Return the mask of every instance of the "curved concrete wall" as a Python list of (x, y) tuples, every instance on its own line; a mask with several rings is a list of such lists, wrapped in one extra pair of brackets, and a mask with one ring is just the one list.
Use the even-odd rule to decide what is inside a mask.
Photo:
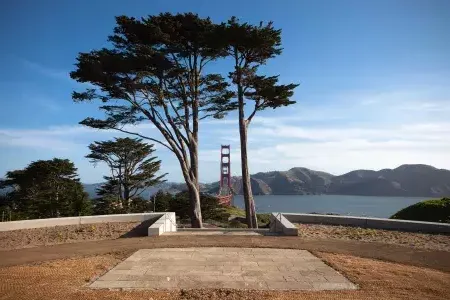
[(126, 214), (105, 215), (57, 218), (42, 219), (26, 220), (6, 222), (0, 222), (0, 231), (7, 231), (25, 229), (60, 226), (100, 223), (121, 222), (142, 222), (154, 219), (154, 221), (150, 226), (148, 230), (148, 235), (159, 235), (165, 232), (171, 232), (176, 231), (176, 217), (174, 212), (168, 212), (164, 213), (148, 213)]
[(281, 232), (287, 235), (298, 235), (298, 228), (296, 233), (295, 231), (296, 227), (293, 223), (305, 223), (316, 224), (353, 226), (365, 228), (397, 230), (417, 232), (442, 233), (450, 233), (450, 224), (429, 222), (425, 222), (393, 219), (373, 218), (328, 215), (310, 214), (275, 213), (271, 214), (271, 230), (273, 226), (274, 232)]

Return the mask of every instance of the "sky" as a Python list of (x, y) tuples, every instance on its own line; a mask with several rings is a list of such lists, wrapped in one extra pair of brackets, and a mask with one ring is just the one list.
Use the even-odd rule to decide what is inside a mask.
[[(166, 12), (194, 12), (220, 23), (233, 16), (254, 24), (264, 21), (273, 21), (275, 27), (282, 29), (283, 54), (270, 61), (260, 71), (267, 75), (279, 75), (282, 83), (300, 83), (293, 98), (297, 104), (284, 108), (259, 112), (249, 127), (249, 160), (251, 173), (305, 167), (338, 175), (356, 169), (373, 169), (394, 168), (403, 164), (429, 164), (439, 168), (450, 168), (450, 1), (443, 0), (305, 1), (296, 0), (268, 1), (207, 1), (139, 1), (93, 0), (63, 1), (31, 1), (18, 0), (1, 2), (0, 10), (0, 179), (7, 171), (23, 168), (32, 161), (57, 157), (70, 159), (75, 163), (82, 181), (86, 183), (100, 182), (108, 172), (105, 166), (90, 164), (86, 157), (89, 144), (94, 141), (110, 139), (118, 134), (83, 127), (77, 123), (88, 116), (100, 116), (97, 103), (73, 103), (70, 92), (83, 90), (86, 86), (70, 79), (69, 72), (74, 70), (76, 54), (107, 46), (107, 36), (112, 33), (117, 14), (139, 17)], [(200, 182), (211, 182), (219, 180), (219, 156), (221, 144), (231, 144), (231, 175), (241, 175), (237, 115), (232, 114), (222, 120), (205, 120), (200, 125)], [(157, 146), (156, 154), (162, 161), (162, 172), (167, 172), (169, 181), (183, 181), (177, 159), (167, 150)], [(147, 122), (134, 129), (158, 139), (160, 134)], [(215, 69), (227, 75), (229, 66), (219, 63)]]

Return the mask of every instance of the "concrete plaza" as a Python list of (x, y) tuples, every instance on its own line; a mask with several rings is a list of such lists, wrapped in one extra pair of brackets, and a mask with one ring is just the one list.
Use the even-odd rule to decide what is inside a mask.
[(160, 249), (143, 249), (139, 250), (91, 284), (90, 288), (121, 289), (188, 289), (211, 288), (274, 290), (329, 290), (356, 289), (356, 286), (335, 270), (307, 251), (303, 250), (258, 248), (164, 248)]

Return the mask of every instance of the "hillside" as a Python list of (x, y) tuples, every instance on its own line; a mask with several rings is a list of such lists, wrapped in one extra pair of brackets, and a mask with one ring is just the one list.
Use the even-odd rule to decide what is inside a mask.
[[(159, 184), (158, 185), (147, 188), (143, 191), (141, 195), (144, 199), (148, 199), (154, 194), (161, 190), (171, 193), (176, 193), (181, 191), (185, 189), (185, 184), (181, 183), (166, 182)], [(97, 197), (96, 190), (103, 184), (101, 183), (95, 183), (93, 184), (83, 184), (84, 190), (89, 194), (90, 198), (94, 199), (95, 198)]]
[[(252, 188), (255, 195), (281, 194), (285, 195), (324, 194), (355, 195), (378, 196), (442, 197), (450, 195), (450, 170), (439, 169), (426, 165), (403, 165), (394, 169), (385, 169), (377, 171), (369, 170), (356, 170), (342, 175), (336, 176), (328, 173), (302, 168), (293, 168), (287, 171), (275, 171), (263, 173), (259, 173), (252, 175)], [(232, 182), (234, 189), (237, 194), (242, 194), (242, 185), (240, 177), (233, 177)], [(214, 186), (213, 192), (219, 188), (216, 182)]]
[(439, 169), (426, 165), (403, 165), (393, 169), (384, 169), (379, 171), (359, 170), (350, 172), (346, 174), (334, 177), (327, 193), (334, 194), (384, 196), (419, 196), (442, 197), (450, 194), (450, 170)]
[[(335, 176), (325, 172), (316, 171), (305, 168), (298, 167), (285, 171), (276, 171), (256, 173), (251, 176), (253, 195), (296, 195), (319, 194), (353, 195), (376, 196), (436, 197), (450, 196), (450, 170), (438, 169), (428, 165), (413, 164), (400, 166), (394, 169), (383, 169), (378, 171), (368, 170), (355, 170), (342, 175)], [(160, 189), (173, 193), (185, 190), (185, 184), (181, 183), (167, 182), (144, 190), (142, 195), (146, 200)], [(213, 194), (218, 192), (219, 186), (218, 182), (207, 184), (201, 184), (201, 190)], [(232, 177), (232, 187), (237, 194), (242, 194), (242, 183), (240, 177)], [(84, 188), (92, 198), (96, 197), (96, 189), (102, 184), (84, 184)], [(0, 190), (0, 194), (4, 194), (6, 190)]]

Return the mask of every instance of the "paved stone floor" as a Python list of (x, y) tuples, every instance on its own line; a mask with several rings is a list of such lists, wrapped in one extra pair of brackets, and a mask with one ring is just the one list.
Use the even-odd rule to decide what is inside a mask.
[(249, 289), (270, 290), (321, 290), (356, 289), (356, 286), (339, 273), (305, 250), (257, 248), (165, 248), (161, 249), (142, 249), (136, 252), (90, 285), (91, 288), (128, 289), (185, 289), (208, 288)]

